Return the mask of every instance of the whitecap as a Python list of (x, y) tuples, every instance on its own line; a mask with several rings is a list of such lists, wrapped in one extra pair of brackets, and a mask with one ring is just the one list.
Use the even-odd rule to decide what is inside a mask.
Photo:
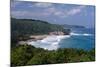
[(69, 35), (52, 35), (48, 36), (45, 38), (41, 40), (34, 41), (28, 42), (27, 43), (36, 47), (38, 47), (48, 50), (55, 50), (59, 48), (60, 47), (59, 44), (62, 39), (69, 38), (71, 36)]
[(83, 33), (79, 34), (81, 33), (72, 33), (74, 32), (70, 33), (70, 35), (81, 36), (92, 36), (92, 34), (85, 33), (81, 34)]

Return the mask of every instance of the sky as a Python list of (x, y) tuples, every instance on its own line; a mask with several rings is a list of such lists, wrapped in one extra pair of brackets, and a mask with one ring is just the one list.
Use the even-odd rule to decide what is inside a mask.
[(95, 6), (89, 5), (83, 5), (67, 4), (62, 4), (54, 3), (40, 2), (36, 2), (20, 1), (11, 1), (11, 17), (21, 19), (33, 19), (47, 21), (50, 23), (55, 24), (62, 24), (77, 25), (84, 26), (88, 28), (94, 27), (95, 19)]

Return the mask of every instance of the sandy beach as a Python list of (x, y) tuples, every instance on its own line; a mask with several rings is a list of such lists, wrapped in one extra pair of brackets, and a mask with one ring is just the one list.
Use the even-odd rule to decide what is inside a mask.
[(37, 40), (42, 40), (42, 39), (47, 37), (48, 36), (50, 35), (32, 35), (31, 34), (30, 39)]

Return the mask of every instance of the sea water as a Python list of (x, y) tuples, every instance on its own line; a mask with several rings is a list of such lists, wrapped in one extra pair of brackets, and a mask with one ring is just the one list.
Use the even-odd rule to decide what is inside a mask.
[(87, 28), (82, 29), (84, 28), (80, 29), (79, 28), (77, 29), (71, 30), (73, 31), (69, 34), (71, 35), (52, 35), (48, 36), (45, 38), (41, 40), (33, 41), (27, 43), (31, 45), (32, 45), (38, 48), (39, 46), (39, 48), (43, 48), (49, 50), (57, 50), (59, 48), (75, 48), (80, 49), (89, 50), (95, 47), (95, 36), (94, 29), (85, 29)]

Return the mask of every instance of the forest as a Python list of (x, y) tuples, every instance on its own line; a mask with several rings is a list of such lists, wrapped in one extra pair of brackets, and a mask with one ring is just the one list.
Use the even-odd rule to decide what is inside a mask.
[(64, 49), (60, 48), (57, 50), (50, 50), (52, 51), (45, 50), (41, 48), (34, 48), (36, 47), (29, 45), (25, 44), (23, 45), (19, 45), (11, 49), (11, 66), (17, 66), (32, 65), (36, 65), (45, 64), (49, 64), (64, 63), (71, 63), (76, 62), (74, 63), (79, 62), (84, 62), (95, 61), (95, 49), (94, 49), (87, 51), (81, 49), (67, 48), (62, 48)]

